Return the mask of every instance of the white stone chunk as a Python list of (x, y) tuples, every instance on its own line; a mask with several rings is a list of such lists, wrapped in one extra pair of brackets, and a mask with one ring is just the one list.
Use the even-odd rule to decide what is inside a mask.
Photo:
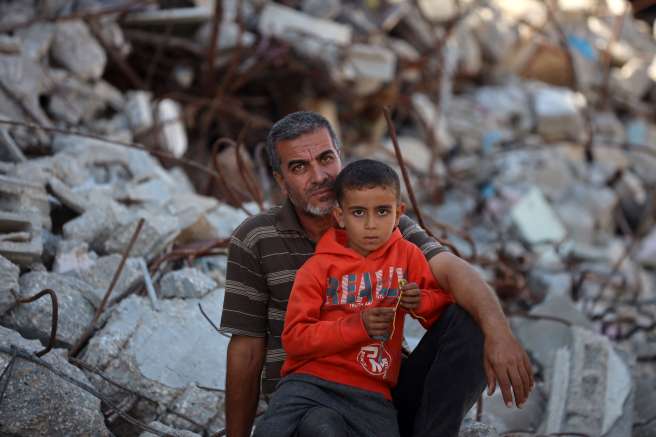
[(159, 104), (157, 109), (158, 117), (157, 121), (160, 126), (160, 146), (177, 158), (182, 157), (187, 150), (188, 142), (186, 131), (182, 119), (182, 109), (178, 103), (170, 99), (163, 99)]
[(523, 238), (532, 245), (537, 245), (552, 242), (561, 242), (567, 235), (566, 230), (554, 211), (542, 193), (538, 188), (533, 187), (512, 209), (511, 214), (513, 221), (518, 228)]
[(540, 87), (533, 90), (533, 99), (534, 109), (537, 119), (537, 130), (547, 141), (568, 140), (578, 141), (582, 138), (583, 130), (583, 121), (580, 112), (580, 108), (584, 103), (583, 97), (566, 88), (554, 87)]
[(87, 26), (83, 21), (71, 21), (57, 22), (57, 27), (51, 49), (51, 54), (54, 60), (59, 63), (78, 76), (83, 79), (99, 79), (103, 74), (107, 60), (107, 58), (104, 50), (92, 35)]

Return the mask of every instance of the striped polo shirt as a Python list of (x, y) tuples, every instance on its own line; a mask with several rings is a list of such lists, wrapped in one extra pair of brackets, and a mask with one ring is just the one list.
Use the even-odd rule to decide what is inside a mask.
[[(285, 357), (281, 342), (286, 307), (297, 270), (314, 254), (315, 242), (310, 239), (300, 224), (293, 206), (288, 198), (283, 205), (274, 207), (267, 211), (248, 218), (235, 230), (231, 238), (228, 255), (224, 305), (221, 321), (221, 331), (232, 334), (266, 338), (266, 354), (262, 382), (262, 393), (268, 395), (272, 393), (280, 378), (280, 373)], [(419, 247), (428, 259), (447, 249), (431, 238), (408, 217), (403, 216), (400, 221), (399, 228), (404, 237)]]

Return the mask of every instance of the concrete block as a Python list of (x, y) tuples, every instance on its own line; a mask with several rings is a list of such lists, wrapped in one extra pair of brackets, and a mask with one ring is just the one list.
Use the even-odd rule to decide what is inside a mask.
[(361, 79), (378, 81), (382, 83), (388, 82), (394, 79), (396, 71), (396, 56), (393, 51), (382, 46), (370, 44), (358, 44), (350, 45), (346, 51), (344, 61), (340, 69), (343, 77), (349, 80), (356, 80)]
[(48, 180), (48, 186), (54, 195), (62, 204), (79, 214), (83, 214), (87, 210), (89, 203), (85, 197), (76, 193), (64, 183), (56, 177), (53, 177)]
[[(173, 427), (165, 425), (159, 422), (152, 422), (147, 425), (153, 428), (160, 432), (164, 433), (168, 436), (173, 437), (201, 437), (201, 434), (199, 434), (189, 431), (177, 429)], [(138, 435), (141, 437), (156, 437), (156, 434), (146, 431)], [(184, 424), (188, 426), (188, 421)]]
[(62, 239), (58, 243), (52, 269), (53, 273), (66, 273), (72, 271), (77, 271), (84, 270), (90, 267), (94, 264), (96, 257), (95, 253), (89, 251), (88, 243), (77, 240), (68, 240)]
[(84, 22), (80, 20), (59, 21), (56, 25), (56, 29), (54, 38), (50, 52), (53, 60), (64, 66), (70, 71), (82, 79), (99, 79), (103, 74), (107, 60), (105, 51), (95, 39)]
[(347, 45), (351, 42), (352, 34), (352, 29), (348, 26), (336, 23), (332, 21), (319, 19), (295, 10), (289, 7), (274, 3), (267, 3), (260, 15), (258, 25), (259, 29), (262, 35), (276, 37), (293, 44), (296, 41), (303, 38), (313, 38), (321, 40), (341, 46)]
[(160, 296), (163, 298), (201, 298), (214, 289), (217, 285), (214, 280), (204, 274), (200, 271), (194, 268), (185, 268), (183, 269), (169, 272), (162, 277), (160, 284)]
[(511, 216), (514, 223), (517, 227), (523, 239), (533, 245), (538, 245), (550, 242), (554, 243), (564, 240), (567, 235), (564, 227), (554, 211), (540, 190), (534, 187), (518, 202), (514, 206), (511, 211)]
[(113, 235), (118, 227), (123, 225), (131, 220), (131, 214), (120, 204), (110, 201), (110, 202), (100, 205), (88, 210), (78, 217), (67, 222), (63, 228), (63, 234), (66, 239), (79, 240), (88, 243), (93, 250), (98, 251), (103, 248), (105, 241)]
[(656, 268), (656, 228), (655, 228), (645, 237), (644, 237), (639, 246), (637, 257), (639, 263), (646, 267)]
[(181, 106), (176, 102), (170, 99), (162, 99), (157, 106), (157, 123), (161, 126), (159, 129), (159, 146), (178, 158), (182, 157), (186, 153), (188, 145), (188, 141), (186, 132), (182, 117), (183, 116)]
[(638, 58), (633, 58), (626, 63), (622, 68), (613, 70), (611, 74), (611, 83), (612, 87), (616, 93), (626, 98), (640, 100), (649, 90), (653, 84), (653, 80), (650, 76), (650, 65), (642, 59)]
[[(233, 21), (224, 21), (221, 24), (219, 33), (217, 36), (217, 44), (216, 48), (221, 51), (236, 48), (239, 42), (242, 48), (247, 48), (252, 46), (256, 40), (256, 36), (247, 30), (244, 30), (240, 37), (240, 29), (238, 24)], [(199, 29), (195, 37), (196, 41), (205, 47), (209, 47), (212, 29), (212, 23), (208, 23)]]
[(0, 211), (9, 211), (17, 213), (23, 213), (32, 214), (38, 216), (41, 223), (46, 229), (51, 229), (50, 208), (46, 191), (43, 185), (29, 181), (21, 177), (21, 178), (0, 175)]
[(4, 235), (4, 239), (0, 238), (0, 254), (15, 263), (21, 266), (26, 266), (32, 263), (40, 260), (43, 248), (40, 219), (33, 214), (24, 213), (20, 214), (0, 211), (0, 237)]
[(141, 231), (130, 253), (131, 256), (139, 257), (143, 257), (149, 260), (160, 254), (161, 251), (176, 238), (180, 231), (178, 220), (172, 216), (164, 214), (158, 214), (143, 212), (131, 221), (113, 230), (110, 237), (105, 241), (103, 247), (105, 253), (123, 253), (133, 235), (140, 217), (145, 218), (145, 222)]
[[(208, 429), (211, 434), (216, 433), (225, 427), (225, 422), (223, 410), (223, 406), (225, 399), (225, 395), (220, 392), (200, 388), (195, 385), (190, 385), (184, 391), (175, 401), (172, 405), (172, 410), (189, 417), (193, 416), (197, 418), (199, 423), (208, 424)], [(189, 427), (189, 422), (179, 417), (172, 414), (168, 414), (162, 417), (162, 422), (168, 425), (181, 429), (190, 429), (191, 431), (203, 433), (202, 430), (194, 426)]]
[(144, 91), (134, 91), (129, 93), (128, 93), (125, 110), (130, 127), (135, 134), (138, 135), (150, 129), (154, 124), (151, 106), (151, 94)]
[(584, 104), (583, 97), (566, 88), (552, 87), (539, 87), (532, 90), (533, 108), (537, 118), (537, 131), (545, 140), (550, 141), (566, 140), (579, 141), (582, 139), (583, 127), (583, 120), (579, 110)]

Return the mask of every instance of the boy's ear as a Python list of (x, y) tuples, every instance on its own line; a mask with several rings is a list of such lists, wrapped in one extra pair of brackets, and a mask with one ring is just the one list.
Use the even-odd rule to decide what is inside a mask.
[(344, 213), (342, 208), (338, 204), (333, 208), (332, 213), (334, 218), (340, 228), (344, 228), (345, 227), (344, 220)]
[(281, 191), (284, 196), (287, 196), (288, 194), (285, 183), (284, 184), (284, 179), (281, 173), (274, 171), (273, 174), (274, 178), (276, 181)]
[(395, 226), (397, 226), (399, 225), (400, 217), (404, 214), (406, 210), (406, 206), (404, 202), (399, 202), (399, 203), (396, 209), (396, 221)]

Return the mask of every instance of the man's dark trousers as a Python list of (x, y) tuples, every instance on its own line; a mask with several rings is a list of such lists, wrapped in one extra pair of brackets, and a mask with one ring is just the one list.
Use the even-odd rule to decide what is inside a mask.
[(446, 437), (457, 436), (464, 416), (480, 396), (485, 386), (485, 375), (483, 365), (483, 349), (484, 339), (481, 330), (468, 313), (455, 303), (446, 308), (437, 323), (430, 328), (412, 353), (403, 361), (397, 386), (392, 393), (395, 406), (397, 410), (401, 437)]

